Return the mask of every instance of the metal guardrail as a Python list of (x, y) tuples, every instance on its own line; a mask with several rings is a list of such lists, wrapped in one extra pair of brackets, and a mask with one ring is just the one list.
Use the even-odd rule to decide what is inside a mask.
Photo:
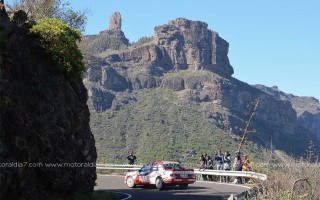
[(199, 171), (199, 169), (194, 169), (195, 173), (198, 174), (208, 175), (225, 176), (243, 177), (245, 177), (252, 178), (261, 180), (262, 181), (266, 181), (267, 179), (267, 175), (259, 173), (248, 171), (233, 171), (215, 170), (209, 170)]
[(123, 165), (107, 164), (97, 164), (96, 167), (96, 169), (112, 170), (137, 170), (141, 168), (143, 166), (141, 165)]
[[(266, 181), (267, 179), (267, 175), (259, 173), (248, 171), (234, 171), (214, 170), (210, 170), (206, 169), (204, 170), (194, 169), (195, 174), (207, 175), (224, 176), (242, 177), (246, 177), (251, 178), (258, 179), (262, 181)], [(141, 168), (143, 166), (141, 165), (126, 165), (106, 164), (97, 164), (96, 167), (97, 169), (108, 170), (137, 170)]]

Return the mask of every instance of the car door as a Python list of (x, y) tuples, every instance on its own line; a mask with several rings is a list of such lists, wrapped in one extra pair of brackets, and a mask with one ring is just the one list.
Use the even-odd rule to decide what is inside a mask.
[(144, 185), (145, 184), (149, 183), (150, 178), (150, 174), (152, 171), (152, 164), (147, 164), (143, 166), (139, 171), (139, 177), (140, 183), (141, 181)]
[(149, 178), (149, 183), (151, 184), (155, 184), (156, 179), (159, 175), (159, 168), (158, 164), (154, 163), (153, 163), (151, 171), (149, 175), (148, 174)]

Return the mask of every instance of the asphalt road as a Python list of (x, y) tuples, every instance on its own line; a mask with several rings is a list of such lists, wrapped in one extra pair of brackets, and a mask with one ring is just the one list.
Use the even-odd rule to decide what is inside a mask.
[(204, 200), (208, 199), (213, 200), (223, 200), (227, 199), (232, 194), (239, 193), (249, 188), (244, 186), (231, 184), (198, 181), (194, 184), (190, 184), (188, 188), (184, 190), (179, 189), (176, 187), (170, 187), (160, 191), (155, 188), (149, 187), (139, 187), (131, 189), (127, 187), (124, 183), (124, 176), (116, 175), (98, 175), (95, 190), (103, 190), (116, 192), (124, 194), (124, 199), (133, 200), (142, 200), (146, 199), (159, 200)]

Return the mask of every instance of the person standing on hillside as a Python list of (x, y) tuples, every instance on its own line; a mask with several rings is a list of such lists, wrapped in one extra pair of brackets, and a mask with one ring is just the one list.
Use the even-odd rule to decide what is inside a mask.
[[(225, 152), (223, 159), (223, 169), (227, 171), (230, 171), (231, 169), (231, 156), (229, 152)], [(228, 176), (224, 176), (224, 182), (228, 182), (227, 183), (230, 181), (230, 177)]]
[(137, 159), (135, 155), (134, 155), (132, 151), (129, 156), (127, 158), (129, 162), (128, 164), (130, 165), (134, 165), (135, 160)]
[(206, 153), (204, 156), (205, 160), (204, 161), (204, 166), (207, 166), (208, 155)]
[[(249, 164), (250, 162), (248, 158), (248, 156), (249, 155), (245, 154), (243, 156), (242, 164), (243, 163), (242, 167), (242, 171), (252, 171), (252, 170)], [(250, 180), (249, 178), (245, 178), (244, 181), (244, 183), (248, 183), (249, 179)]]
[(252, 171), (252, 170), (249, 164), (250, 164), (250, 162), (248, 158), (248, 156), (246, 153), (244, 156), (243, 154), (243, 159), (242, 163), (243, 163), (242, 167), (242, 171)]
[(200, 172), (201, 169), (204, 170), (205, 166), (204, 167), (205, 159), (204, 155), (201, 155), (199, 159), (199, 165), (200, 163), (199, 170)]
[[(236, 171), (242, 171), (242, 162), (240, 156), (238, 155), (239, 156), (235, 156), (235, 158), (233, 166), (233, 170)], [(235, 178), (233, 183), (240, 184), (242, 183), (242, 179), (241, 177), (237, 177)]]
[[(223, 153), (222, 155), (221, 150), (218, 151), (220, 152), (216, 152), (215, 155), (215, 160), (217, 163), (216, 162), (217, 166), (217, 170), (223, 170), (222, 165), (223, 167)], [(220, 183), (221, 181), (221, 175), (220, 177)]]
[[(206, 169), (213, 170), (213, 166), (214, 164), (212, 158), (209, 156), (207, 156), (207, 160), (206, 158), (207, 162)], [(210, 181), (213, 181), (213, 175), (207, 175), (207, 179)]]

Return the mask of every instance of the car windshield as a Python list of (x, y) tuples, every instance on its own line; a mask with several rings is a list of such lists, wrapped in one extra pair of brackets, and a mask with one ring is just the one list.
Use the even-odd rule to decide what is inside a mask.
[(151, 164), (147, 164), (143, 166), (139, 171), (142, 171), (143, 172), (151, 170), (152, 166)]
[(178, 169), (185, 169), (178, 163), (167, 163), (163, 164), (164, 169), (175, 169), (173, 170)]

